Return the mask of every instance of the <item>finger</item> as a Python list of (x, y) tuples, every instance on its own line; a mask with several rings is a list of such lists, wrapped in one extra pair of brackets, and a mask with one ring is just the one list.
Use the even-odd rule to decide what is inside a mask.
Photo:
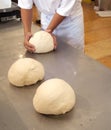
[(34, 52), (33, 48), (29, 47), (30, 46), (25, 46), (25, 47), (29, 52), (34, 53)]
[(55, 50), (57, 47), (57, 43), (56, 38), (53, 34), (52, 38), (53, 36), (54, 48)]
[(30, 51), (34, 52), (35, 50), (35, 48), (32, 44), (28, 43), (24, 43), (25, 48)]

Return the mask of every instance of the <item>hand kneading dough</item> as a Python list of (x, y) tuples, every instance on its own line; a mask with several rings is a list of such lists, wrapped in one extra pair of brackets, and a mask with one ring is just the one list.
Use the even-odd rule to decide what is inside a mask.
[(8, 76), (9, 82), (16, 86), (23, 87), (21, 86), (29, 85), (33, 84), (40, 80), (42, 80), (44, 77), (44, 69), (43, 65), (39, 62), (31, 58), (20, 58), (22, 59), (18, 59), (15, 63), (14, 62), (11, 66), (8, 72)]
[(72, 89), (70, 85), (63, 80), (59, 79), (54, 78), (56, 79), (51, 79), (44, 82), (38, 87), (34, 96), (33, 101), (33, 105), (36, 111), (43, 114), (47, 114), (56, 115), (63, 114), (69, 111), (74, 107), (76, 99), (74, 90)]
[(54, 49), (54, 45), (52, 36), (47, 32), (43, 31), (39, 31), (37, 32), (33, 35), (29, 41), (29, 43), (30, 43), (35, 46), (36, 51), (34, 52), (37, 53), (46, 53), (52, 51)]

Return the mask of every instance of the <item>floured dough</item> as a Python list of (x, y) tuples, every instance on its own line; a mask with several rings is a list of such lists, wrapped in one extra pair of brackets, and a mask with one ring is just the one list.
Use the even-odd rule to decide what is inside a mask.
[(52, 36), (47, 32), (43, 31), (39, 31), (37, 32), (33, 35), (29, 41), (29, 43), (30, 43), (35, 46), (36, 51), (34, 52), (37, 53), (46, 53), (52, 51), (54, 49), (54, 45)]
[(8, 76), (9, 82), (16, 86), (22, 86), (20, 87), (27, 85), (35, 84), (38, 81), (43, 79), (44, 77), (44, 69), (43, 65), (39, 62), (31, 58), (22, 58), (20, 59), (19, 59), (11, 65), (11, 66), (8, 72)]
[(36, 111), (43, 114), (49, 114), (56, 115), (63, 114), (69, 111), (74, 107), (76, 99), (74, 90), (72, 88), (69, 84), (64, 81), (65, 80), (54, 78), (56, 79), (50, 79), (42, 83), (37, 89), (33, 99), (33, 105)]

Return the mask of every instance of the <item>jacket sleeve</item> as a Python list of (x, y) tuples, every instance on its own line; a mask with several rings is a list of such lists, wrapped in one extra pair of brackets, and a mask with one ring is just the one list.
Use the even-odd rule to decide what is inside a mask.
[(63, 16), (69, 16), (75, 4), (76, 0), (61, 0), (61, 2), (58, 9), (56, 11), (57, 13)]
[(31, 0), (18, 0), (18, 5), (20, 8), (27, 9), (31, 9), (33, 5), (33, 1)]

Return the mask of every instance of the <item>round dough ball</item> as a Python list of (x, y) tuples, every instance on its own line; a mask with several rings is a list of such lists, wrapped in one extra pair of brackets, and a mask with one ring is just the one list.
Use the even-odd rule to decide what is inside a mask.
[(30, 43), (35, 46), (35, 50), (36, 49), (35, 53), (46, 53), (52, 51), (54, 48), (54, 44), (52, 36), (47, 32), (43, 31), (39, 31), (37, 32), (30, 38), (29, 43)]
[(74, 90), (73, 90), (71, 86), (63, 80), (55, 78), (54, 79), (50, 79), (42, 83), (37, 89), (33, 99), (33, 105), (36, 111), (43, 114), (47, 114), (56, 115), (63, 114), (69, 111), (74, 107), (76, 99)]
[(34, 84), (38, 81), (43, 79), (44, 77), (44, 69), (43, 65), (39, 62), (31, 58), (20, 58), (22, 59), (18, 59), (15, 63), (14, 62), (11, 66), (8, 72), (8, 76), (9, 82), (16, 86), (20, 87), (21, 85), (21, 87), (26, 85), (30, 85)]

